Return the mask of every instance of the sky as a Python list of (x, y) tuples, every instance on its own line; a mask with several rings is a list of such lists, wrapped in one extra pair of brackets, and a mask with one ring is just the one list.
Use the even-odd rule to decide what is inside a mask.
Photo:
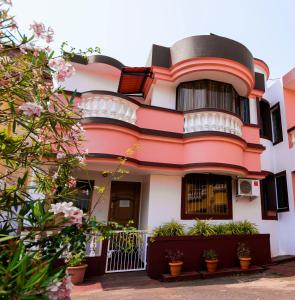
[(47, 26), (51, 26), (55, 32), (55, 40), (52, 47), (57, 49), (64, 40), (74, 47), (84, 49), (91, 47), (99, 46), (103, 55), (107, 55), (117, 59), (127, 66), (145, 66), (152, 44), (171, 46), (177, 41), (185, 37), (212, 33), (236, 40), (247, 46), (254, 56), (264, 60), (269, 66), (271, 73), (270, 78), (274, 79), (282, 76), (295, 66), (295, 0), (163, 0), (25, 0), (13, 0), (12, 13), (15, 17), (19, 26), (25, 33), (33, 21), (42, 21)]

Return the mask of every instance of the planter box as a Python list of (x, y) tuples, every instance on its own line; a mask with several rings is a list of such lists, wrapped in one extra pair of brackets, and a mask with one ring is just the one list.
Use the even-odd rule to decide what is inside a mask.
[(152, 243), (149, 239), (147, 258), (147, 273), (151, 278), (160, 279), (162, 278), (162, 274), (169, 273), (169, 267), (165, 256), (168, 249), (183, 251), (184, 257), (183, 272), (189, 272), (205, 270), (206, 268), (202, 255), (204, 250), (209, 249), (214, 249), (218, 254), (218, 268), (232, 268), (239, 267), (239, 261), (236, 253), (238, 242), (245, 242), (251, 250), (252, 259), (251, 264), (258, 266), (266, 265), (271, 263), (270, 242), (270, 234), (256, 234), (254, 235), (224, 235), (207, 237), (197, 236), (163, 237), (156, 237)]

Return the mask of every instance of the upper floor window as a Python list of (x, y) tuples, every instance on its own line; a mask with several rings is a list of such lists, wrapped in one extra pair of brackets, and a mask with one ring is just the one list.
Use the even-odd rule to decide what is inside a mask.
[(200, 81), (185, 82), (180, 84), (177, 89), (177, 100), (176, 109), (180, 111), (188, 111), (198, 109), (208, 108), (222, 110), (230, 112), (237, 114), (241, 116), (244, 122), (250, 122), (249, 105), (247, 98), (241, 98), (237, 93), (231, 84), (224, 83), (210, 80), (198, 80)]
[(231, 194), (231, 177), (218, 175), (206, 174), (188, 174), (183, 178), (182, 195), (182, 219), (192, 219), (196, 218), (205, 219), (209, 218), (220, 219), (231, 219), (232, 215)]
[(268, 102), (266, 100), (262, 99), (259, 103), (260, 113), (260, 136), (267, 139), (272, 140), (272, 134), (271, 121), (270, 106)]
[(281, 121), (280, 106), (278, 102), (276, 105), (271, 108), (272, 129), (273, 137), (273, 143), (275, 144), (279, 143), (283, 141), (282, 126)]
[(260, 136), (263, 138), (269, 139), (270, 140), (275, 144), (279, 143), (283, 141), (283, 137), (281, 120), (280, 107), (279, 103), (278, 103), (271, 108), (269, 103), (266, 100), (262, 99), (259, 104), (260, 116)]

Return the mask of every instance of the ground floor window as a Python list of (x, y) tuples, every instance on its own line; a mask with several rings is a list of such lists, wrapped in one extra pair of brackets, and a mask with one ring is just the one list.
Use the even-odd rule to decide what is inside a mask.
[(290, 211), (289, 210), (289, 205), (288, 196), (287, 183), (286, 172), (284, 171), (275, 175), (276, 177), (276, 188), (277, 194), (276, 192), (277, 198), (278, 212)]
[(181, 215), (182, 219), (192, 219), (196, 218), (205, 219), (211, 218), (216, 219), (232, 219), (232, 192), (231, 177), (218, 175), (206, 174), (188, 174), (183, 178), (182, 189), (182, 206)]
[(262, 181), (261, 179), (261, 184), (260, 186), (261, 190), (261, 194), (262, 214), (262, 218), (265, 219), (272, 219), (276, 220), (277, 218), (277, 210), (276, 195), (275, 180), (275, 176), (273, 175), (267, 175)]
[(277, 219), (277, 213), (282, 212), (289, 211), (289, 204), (288, 197), (287, 182), (286, 171), (284, 171), (276, 174), (270, 174), (264, 178), (266, 179), (261, 180), (261, 191), (262, 211), (262, 215), (263, 219)]
[(94, 180), (80, 180), (78, 179), (76, 184), (77, 192), (75, 195), (75, 206), (76, 206), (81, 209), (85, 212), (88, 212), (91, 206), (91, 202), (94, 184)]

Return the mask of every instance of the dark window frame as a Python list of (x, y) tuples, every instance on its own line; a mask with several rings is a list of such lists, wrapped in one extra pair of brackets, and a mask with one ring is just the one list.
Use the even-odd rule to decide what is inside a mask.
[[(182, 178), (181, 206), (181, 220), (193, 220), (197, 218), (203, 220), (207, 219), (222, 220), (232, 220), (233, 218), (232, 199), (232, 178), (229, 176), (227, 176), (212, 174), (191, 173), (186, 175)], [(227, 214), (199, 214), (201, 213), (192, 214), (186, 213), (186, 198), (187, 200), (186, 191), (186, 180), (187, 176), (194, 176), (194, 175), (198, 176), (202, 175), (207, 176), (211, 176), (214, 178), (222, 177), (227, 180), (228, 193), (227, 202), (228, 209)]]
[[(78, 178), (76, 182), (76, 189), (79, 190), (79, 183), (81, 183), (81, 182), (89, 185), (90, 186), (88, 206), (87, 205), (87, 210), (83, 211), (85, 212), (89, 212), (91, 208), (92, 204), (93, 193), (95, 182), (95, 180), (91, 180), (83, 179)], [(77, 200), (78, 195), (75, 195), (76, 204), (75, 202), (74, 205), (81, 209), (83, 209), (82, 208), (78, 206), (78, 198)]]
[[(231, 84), (212, 80), (208, 79), (202, 79), (191, 81), (183, 82), (178, 85), (176, 91), (176, 99), (175, 110), (180, 111), (187, 113), (200, 110), (212, 110), (219, 111), (232, 114), (238, 117), (246, 124), (250, 124), (250, 114), (249, 99), (244, 97), (239, 96), (239, 95)], [(203, 104), (198, 104), (196, 100), (196, 96), (193, 96), (190, 100), (192, 101), (190, 109), (184, 109), (185, 101), (181, 102), (180, 97), (180, 93), (181, 89), (185, 90), (190, 88), (191, 90), (198, 89), (199, 84), (199, 90), (205, 92), (205, 94), (201, 100)], [(221, 93), (223, 90), (223, 104), (218, 103), (213, 104), (214, 100), (214, 93)], [(241, 110), (242, 102), (246, 100), (248, 109), (245, 109), (249, 112), (246, 116), (242, 115)], [(231, 99), (232, 103), (228, 103), (228, 99)]]
[[(283, 137), (282, 122), (280, 106), (280, 103), (278, 102), (270, 108), (271, 119), (272, 133), (272, 137), (273, 145), (275, 145), (281, 143), (283, 141)], [(274, 126), (274, 119), (273, 115), (274, 111), (277, 111), (279, 116), (279, 123), (280, 123), (279, 127), (280, 135), (278, 139), (276, 140), (275, 141)]]
[(261, 99), (259, 102), (259, 117), (260, 133), (260, 137), (268, 140), (273, 141), (272, 132), (272, 131), (271, 110), (269, 102), (264, 99)]
[[(283, 171), (276, 174), (275, 175), (276, 192), (277, 204), (277, 212), (279, 213), (284, 212), (288, 212), (289, 210), (289, 201), (288, 188), (287, 175), (286, 171)], [(285, 207), (281, 208), (279, 206), (278, 196), (277, 183), (277, 178), (280, 178), (278, 177), (283, 177), (285, 178), (284, 187), (284, 192), (286, 196), (286, 202), (287, 202)]]
[[(251, 124), (250, 113), (250, 102), (249, 98), (244, 97), (240, 97), (240, 113), (241, 119), (242, 119), (244, 124), (247, 125)], [(244, 108), (242, 104), (244, 102), (246, 104)], [(245, 109), (247, 110), (243, 112), (242, 110)]]
[[(260, 181), (261, 204), (262, 218), (264, 220), (278, 220), (277, 204), (276, 189), (275, 180), (275, 176), (273, 173), (269, 173), (264, 179)], [(269, 209), (269, 207), (266, 207), (266, 201), (270, 199), (269, 204), (273, 204), (274, 208), (273, 209)], [(269, 193), (268, 194), (269, 199), (265, 199), (265, 193)], [(267, 189), (267, 191), (264, 190)]]

